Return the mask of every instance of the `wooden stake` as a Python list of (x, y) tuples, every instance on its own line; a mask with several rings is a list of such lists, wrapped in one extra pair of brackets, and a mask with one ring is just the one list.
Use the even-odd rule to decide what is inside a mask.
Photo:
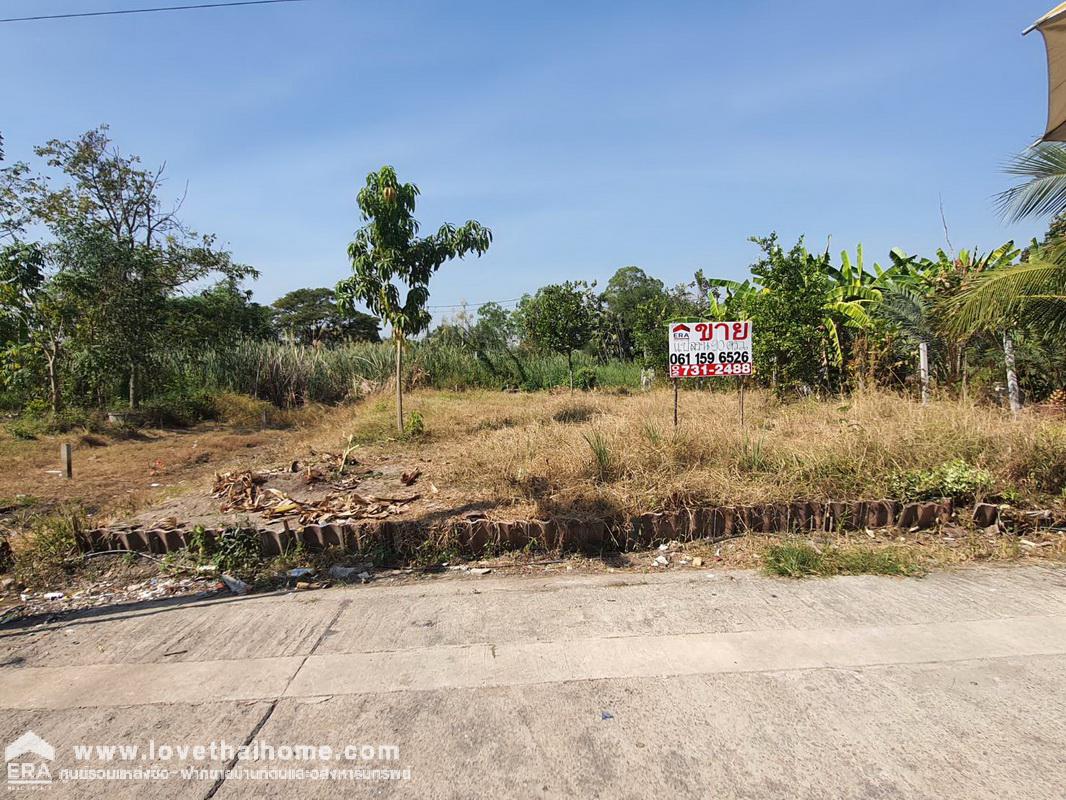
[(675, 430), (678, 426), (678, 398), (679, 392), (678, 387), (679, 383), (678, 379), (674, 379), (674, 412), (673, 419)]
[(60, 453), (61, 469), (63, 474), (66, 479), (72, 479), (72, 445), (69, 443), (63, 443), (60, 447)]

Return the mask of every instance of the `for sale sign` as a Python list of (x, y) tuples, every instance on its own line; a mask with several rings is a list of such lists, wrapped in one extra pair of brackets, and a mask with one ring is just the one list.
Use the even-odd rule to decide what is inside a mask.
[(693, 378), (752, 375), (753, 371), (752, 344), (752, 330), (750, 322), (719, 322), (702, 321), (672, 323), (668, 325), (670, 378)]

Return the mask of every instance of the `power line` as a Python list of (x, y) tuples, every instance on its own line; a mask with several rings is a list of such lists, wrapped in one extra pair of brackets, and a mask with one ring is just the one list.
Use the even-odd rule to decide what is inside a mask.
[(497, 304), (502, 305), (519, 302), (522, 298), (515, 298), (507, 300), (493, 300), (476, 303), (463, 303), (443, 305), (437, 305), (425, 306), (429, 309), (469, 308), (475, 308), (490, 304)]
[(87, 17), (94, 17), (175, 11), (274, 4), (285, 3), (304, 2), (308, 0), (233, 0), (229, 2), (218, 2), (171, 6), (88, 12), (81, 12), (61, 14), (32, 16), (0, 19), (0, 23), (65, 19)]

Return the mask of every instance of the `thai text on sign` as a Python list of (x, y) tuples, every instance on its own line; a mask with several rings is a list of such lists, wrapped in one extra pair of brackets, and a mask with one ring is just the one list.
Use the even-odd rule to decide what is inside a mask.
[(754, 370), (752, 351), (752, 327), (750, 322), (721, 322), (702, 321), (669, 323), (668, 327), (670, 378), (694, 378), (751, 375)]

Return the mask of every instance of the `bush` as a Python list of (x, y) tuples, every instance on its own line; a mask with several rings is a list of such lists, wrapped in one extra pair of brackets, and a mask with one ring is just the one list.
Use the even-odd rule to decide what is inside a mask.
[(59, 414), (53, 414), (45, 404), (35, 401), (27, 404), (20, 416), (6, 426), (9, 433), (18, 439), (34, 439), (42, 435), (68, 432), (72, 430), (83, 429), (90, 432), (101, 432), (105, 427), (103, 414), (99, 411), (74, 408), (63, 409)]
[(595, 370), (591, 368), (585, 367), (578, 370), (575, 375), (575, 387), (584, 391), (589, 391), (597, 387), (597, 374)]
[(5, 426), (7, 431), (15, 438), (25, 440), (32, 440), (47, 432), (47, 427), (44, 421), (45, 420), (21, 417), (10, 422)]
[(988, 471), (975, 467), (960, 459), (955, 459), (932, 469), (917, 469), (897, 473), (891, 476), (889, 483), (894, 498), (905, 501), (933, 500), (943, 498), (951, 498), (961, 501), (971, 501), (992, 487), (993, 479)]
[(203, 391), (187, 395), (167, 395), (145, 402), (133, 414), (146, 424), (155, 427), (189, 427), (206, 419), (214, 419), (216, 412), (214, 398), (209, 392)]
[(236, 526), (222, 530), (216, 538), (208, 539), (204, 527), (198, 526), (192, 530), (187, 553), (196, 560), (205, 563), (215, 565), (220, 572), (247, 578), (253, 577), (264, 563), (261, 554), (260, 537), (254, 528)]
[(552, 419), (557, 422), (564, 424), (579, 424), (589, 421), (597, 413), (597, 409), (593, 406), (582, 402), (575, 402), (562, 407), (552, 415)]

